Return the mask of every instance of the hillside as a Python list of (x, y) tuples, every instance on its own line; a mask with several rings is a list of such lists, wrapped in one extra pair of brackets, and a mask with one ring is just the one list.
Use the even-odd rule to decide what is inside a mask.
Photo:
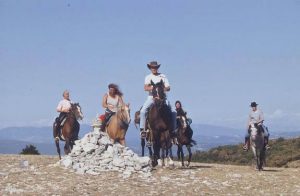
[[(33, 144), (37, 147), (41, 154), (48, 155), (56, 155), (56, 148), (54, 144), (51, 127), (8, 127), (6, 128), (0, 129), (0, 154), (15, 154), (19, 153), (22, 148), (29, 144)], [(218, 146), (232, 144), (237, 144), (243, 141), (243, 136), (244, 132), (242, 131), (226, 127), (217, 126), (211, 125), (200, 124), (194, 123), (192, 127), (194, 131), (193, 139), (197, 141), (197, 145), (192, 148), (193, 151), (200, 150), (207, 150)], [(126, 143), (133, 151), (137, 153), (141, 153), (141, 148), (140, 143), (139, 132), (132, 123), (127, 131), (126, 138)], [(272, 133), (272, 138), (284, 137), (285, 138), (295, 137), (300, 135), (300, 131), (295, 131), (293, 132), (284, 132)], [(81, 138), (87, 133), (91, 131), (91, 125), (82, 124), (80, 129), (79, 136)], [(174, 146), (174, 152), (177, 150)], [(63, 143), (60, 144), (63, 146)]]
[[(58, 161), (57, 157), (49, 156), (0, 155), (0, 195), (300, 195), (300, 187), (299, 168), (267, 168), (262, 172), (255, 171), (254, 167), (244, 166), (222, 165), (214, 164), (192, 163), (191, 168), (182, 168), (177, 166), (173, 169), (163, 168), (157, 168), (152, 171), (152, 176), (148, 178), (140, 178), (137, 174), (125, 179), (117, 172), (104, 172), (99, 175), (77, 174), (54, 164)], [(23, 160), (27, 160), (29, 164), (27, 167), (20, 164)]]
[[(252, 151), (244, 152), (242, 149), (242, 144), (237, 145), (232, 145), (220, 146), (215, 148), (209, 149), (211, 150), (205, 152), (201, 151), (197, 151), (193, 156), (193, 161), (209, 163), (236, 164), (234, 165), (250, 165), (253, 161), (253, 156)], [(284, 167), (282, 166), (288, 167), (288, 163), (294, 161), (300, 160), (300, 136), (299, 138), (289, 139), (279, 138), (275, 140), (271, 140), (270, 143), (271, 149), (267, 153), (267, 166), (274, 167)]]

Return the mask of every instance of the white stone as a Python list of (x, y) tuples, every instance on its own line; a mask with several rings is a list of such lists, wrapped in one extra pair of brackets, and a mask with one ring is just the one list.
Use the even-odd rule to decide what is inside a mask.
[(141, 167), (149, 166), (151, 162), (151, 159), (148, 157), (139, 157), (138, 162), (139, 160), (139, 164), (141, 165)]
[(72, 165), (72, 160), (68, 157), (64, 159), (63, 158), (62, 163), (63, 165), (68, 168)]
[(122, 168), (125, 167), (125, 163), (124, 160), (123, 160), (119, 158), (114, 158), (112, 163), (113, 163), (114, 166)]
[(83, 145), (83, 151), (87, 153), (91, 153), (91, 152), (95, 151), (96, 147), (95, 145), (91, 143), (87, 143), (84, 147)]
[(111, 142), (108, 137), (102, 136), (101, 139), (98, 140), (98, 141), (100, 145), (104, 145), (111, 144)]
[(119, 144), (112, 144), (107, 134), (102, 132), (91, 132), (87, 134), (81, 139), (77, 141), (72, 151), (69, 155), (64, 157), (60, 163), (65, 167), (69, 168), (73, 168), (77, 174), (82, 174), (86, 173), (92, 175), (97, 175), (105, 171), (115, 171), (120, 172), (123, 178), (127, 178), (134, 173), (141, 173), (144, 179), (151, 176), (151, 161), (149, 157), (140, 157), (127, 147), (125, 147)]

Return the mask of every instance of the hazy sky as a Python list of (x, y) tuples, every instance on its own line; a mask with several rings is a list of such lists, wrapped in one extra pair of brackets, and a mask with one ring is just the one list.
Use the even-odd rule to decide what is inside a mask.
[(212, 124), (238, 128), (245, 128), (250, 102), (255, 100), (265, 113), (267, 123), (274, 130), (300, 130), (300, 94), (299, 90), (300, 74), (300, 0), (253, 0), (249, 1), (233, 0), (169, 0), (143, 1), (139, 0), (99, 1), (54, 0), (48, 1), (30, 0), (24, 1), (0, 0), (0, 127), (28, 125), (41, 126), (50, 124), (57, 115), (55, 109), (65, 88), (70, 90), (72, 100), (80, 103), (86, 118), (84, 122), (89, 124), (97, 113), (102, 113), (101, 102), (102, 97), (107, 90), (107, 85), (112, 82), (119, 84), (125, 95), (125, 101), (131, 103), (132, 115), (144, 102), (147, 94), (143, 90), (144, 77), (149, 73), (146, 64), (153, 59), (162, 63), (160, 71), (168, 76), (171, 86), (171, 91), (168, 96), (173, 105), (177, 99), (182, 101), (184, 108), (196, 123)]

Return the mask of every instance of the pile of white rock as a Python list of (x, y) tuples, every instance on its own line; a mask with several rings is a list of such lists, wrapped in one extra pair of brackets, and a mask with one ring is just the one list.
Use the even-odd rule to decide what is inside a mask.
[(96, 130), (86, 134), (82, 139), (76, 141), (70, 154), (66, 156), (65, 155), (59, 163), (65, 167), (73, 169), (76, 173), (81, 174), (87, 173), (88, 174), (97, 175), (107, 171), (115, 171), (120, 172), (123, 178), (128, 178), (131, 174), (136, 173), (143, 177), (151, 177), (151, 161), (149, 157), (140, 157), (135, 153), (127, 147), (122, 146), (118, 143), (112, 144), (107, 134)]

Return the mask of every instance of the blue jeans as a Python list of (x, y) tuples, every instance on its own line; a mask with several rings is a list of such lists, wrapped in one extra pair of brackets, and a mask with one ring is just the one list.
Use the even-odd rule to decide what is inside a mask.
[[(148, 109), (151, 105), (152, 104), (154, 103), (153, 97), (152, 96), (148, 96), (140, 112), (140, 129), (144, 129), (145, 127), (146, 117), (146, 113)], [(177, 115), (175, 111), (172, 111), (172, 118), (173, 130), (170, 131), (173, 132), (176, 128), (176, 115)], [(167, 104), (170, 105), (170, 104), (166, 99)]]

